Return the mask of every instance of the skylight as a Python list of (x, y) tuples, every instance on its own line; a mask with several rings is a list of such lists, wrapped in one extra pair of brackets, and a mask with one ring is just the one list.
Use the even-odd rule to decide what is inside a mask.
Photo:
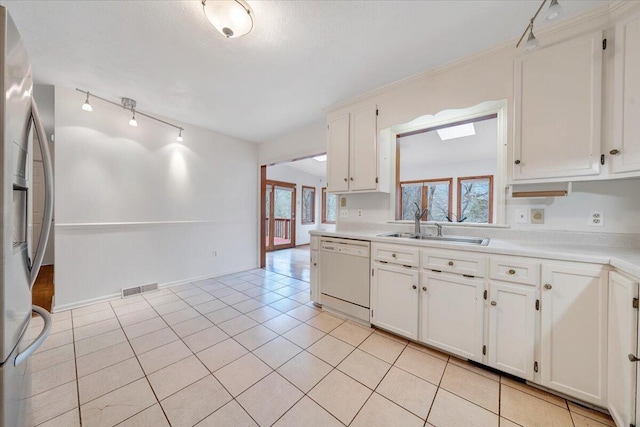
[(461, 125), (453, 126), (436, 130), (438, 134), (442, 141), (475, 135), (476, 134), (474, 124), (472, 123), (467, 123)]
[(326, 155), (322, 155), (314, 157), (312, 158), (315, 160), (321, 162), (325, 162), (327, 159), (327, 155), (325, 154)]

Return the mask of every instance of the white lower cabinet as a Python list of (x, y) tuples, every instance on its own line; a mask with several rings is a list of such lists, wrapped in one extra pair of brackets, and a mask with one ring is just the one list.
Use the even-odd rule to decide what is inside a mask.
[(541, 384), (549, 388), (599, 406), (606, 406), (607, 309), (607, 271), (599, 265), (576, 263), (542, 264), (541, 316)]
[(496, 281), (491, 281), (489, 290), (488, 321), (489, 325), (488, 340), (488, 365), (501, 371), (529, 380), (534, 380), (536, 318), (536, 303), (538, 291), (537, 287)]
[(484, 280), (480, 279), (435, 272), (422, 272), (422, 279), (419, 340), (427, 344), (471, 360), (482, 362), (483, 354), (483, 305)]
[(374, 262), (371, 285), (371, 323), (384, 329), (414, 340), (418, 339), (419, 270), (397, 265), (391, 265)]
[(616, 272), (611, 272), (609, 276), (608, 347), (607, 397), (610, 414), (618, 426), (638, 425), (636, 418), (636, 410), (637, 362), (632, 362), (629, 357), (635, 357), (640, 356), (638, 352), (638, 310), (633, 306), (638, 297), (638, 279), (624, 276)]

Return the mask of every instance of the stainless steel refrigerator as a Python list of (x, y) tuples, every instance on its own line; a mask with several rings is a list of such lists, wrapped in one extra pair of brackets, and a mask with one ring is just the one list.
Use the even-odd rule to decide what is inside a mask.
[[(0, 159), (2, 167), (0, 174), (1, 215), (0, 242), (1, 259), (0, 270), (0, 379), (0, 427), (19, 427), (30, 424), (25, 414), (28, 405), (25, 397), (30, 394), (27, 358), (44, 342), (50, 330), (51, 318), (47, 311), (32, 304), (32, 288), (43, 260), (51, 225), (53, 206), (53, 175), (47, 140), (33, 96), (33, 82), (31, 65), (20, 35), (5, 8), (0, 6), (0, 82), (4, 96), (0, 104)], [(33, 157), (36, 149), (42, 156), (45, 180), (43, 224), (39, 236), (33, 236), (32, 195)], [(32, 312), (44, 318), (42, 330), (33, 341), (29, 342), (25, 337), (32, 318)]]

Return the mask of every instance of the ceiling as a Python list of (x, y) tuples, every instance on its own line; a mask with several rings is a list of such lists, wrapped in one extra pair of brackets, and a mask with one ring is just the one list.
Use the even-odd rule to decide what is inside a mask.
[[(255, 15), (255, 28), (246, 36), (228, 41), (212, 27), (204, 15), (200, 1), (0, 1), (8, 9), (21, 32), (32, 61), (37, 82), (85, 89), (115, 101), (122, 97), (135, 98), (141, 111), (164, 116), (254, 142), (263, 142), (288, 131), (324, 119), (323, 108), (352, 97), (519, 36), (540, 3), (532, 0), (330, 1), (248, 1)], [(560, 0), (565, 12), (564, 19), (609, 1)], [(543, 19), (538, 19), (537, 27), (548, 25)]]
[[(320, 179), (325, 179), (326, 175), (326, 161), (321, 162), (311, 158), (306, 159), (298, 160), (282, 164), (282, 165), (294, 168), (301, 171), (314, 176)], [(270, 166), (273, 167), (277, 167), (281, 165)]]

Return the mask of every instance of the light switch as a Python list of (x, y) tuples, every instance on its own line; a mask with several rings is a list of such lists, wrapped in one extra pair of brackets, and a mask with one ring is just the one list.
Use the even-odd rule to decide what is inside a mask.
[(531, 209), (531, 223), (534, 224), (544, 224), (544, 209)]

